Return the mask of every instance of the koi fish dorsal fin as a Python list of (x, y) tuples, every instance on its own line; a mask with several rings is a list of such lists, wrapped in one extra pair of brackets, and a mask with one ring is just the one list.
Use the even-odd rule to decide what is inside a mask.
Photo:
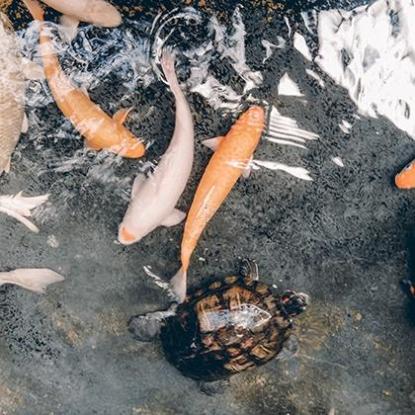
[(75, 17), (68, 15), (62, 15), (60, 18), (60, 22), (61, 30), (64, 34), (68, 41), (70, 42), (76, 37), (79, 24), (79, 20)]
[(24, 113), (22, 123), (21, 129), (21, 133), (27, 133), (29, 128), (29, 122), (26, 113)]
[(131, 108), (124, 108), (119, 110), (114, 114), (113, 119), (118, 123), (122, 125), (123, 124), (124, 124), (129, 114), (133, 109), (133, 107), (129, 107)]
[(213, 151), (216, 151), (220, 144), (222, 142), (225, 137), (223, 136), (220, 136), (205, 140), (201, 143)]

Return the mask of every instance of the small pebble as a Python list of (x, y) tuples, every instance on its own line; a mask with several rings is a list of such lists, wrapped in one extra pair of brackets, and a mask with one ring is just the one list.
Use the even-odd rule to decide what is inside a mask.
[(50, 247), (54, 248), (58, 248), (60, 244), (55, 235), (51, 234), (53, 235), (49, 235), (47, 239), (47, 243)]

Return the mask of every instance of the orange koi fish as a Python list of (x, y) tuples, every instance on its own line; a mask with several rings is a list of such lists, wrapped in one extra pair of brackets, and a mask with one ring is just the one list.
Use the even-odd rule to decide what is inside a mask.
[(53, 47), (53, 43), (44, 23), (44, 11), (37, 0), (23, 0), (35, 20), (40, 21), (40, 47), (43, 63), (46, 78), (57, 105), (63, 113), (86, 140), (86, 145), (93, 150), (105, 149), (127, 158), (138, 158), (144, 155), (145, 149), (142, 141), (137, 139), (123, 124), (130, 110), (123, 109), (119, 111), (111, 118), (80, 89), (75, 87), (63, 72)]
[(396, 186), (400, 189), (411, 189), (415, 187), (415, 161), (413, 161), (405, 167), (402, 171), (395, 176), (395, 182)]
[(216, 151), (213, 155), (197, 188), (185, 225), (181, 248), (181, 268), (171, 281), (171, 286), (181, 302), (186, 297), (187, 273), (191, 256), (204, 229), (221, 205), (239, 178), (249, 166), (249, 164), (258, 145), (265, 126), (265, 110), (259, 106), (252, 106), (236, 122), (226, 136), (204, 141), (207, 145)]

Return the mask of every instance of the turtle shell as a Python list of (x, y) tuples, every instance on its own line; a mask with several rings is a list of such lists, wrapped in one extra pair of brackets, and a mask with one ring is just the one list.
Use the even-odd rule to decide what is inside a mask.
[(260, 281), (255, 281), (248, 277), (229, 276), (222, 281), (218, 280), (190, 294), (177, 310), (176, 315), (169, 317), (161, 331), (161, 340), (167, 357), (184, 375), (201, 380), (217, 380), (266, 363), (278, 354), (288, 336), (288, 330), (291, 326), (290, 322), (281, 311), (278, 301), (272, 293), (269, 286)]

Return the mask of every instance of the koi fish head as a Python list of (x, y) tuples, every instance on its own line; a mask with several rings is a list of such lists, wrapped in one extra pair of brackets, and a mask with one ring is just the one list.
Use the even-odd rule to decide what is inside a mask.
[(123, 245), (130, 245), (140, 241), (142, 237), (142, 236), (123, 223), (122, 223), (119, 228), (118, 237), (118, 241)]
[(263, 107), (259, 106), (252, 106), (243, 114), (242, 115), (240, 119), (245, 118), (248, 125), (264, 127), (265, 121), (265, 111)]
[(396, 175), (395, 179), (395, 183), (398, 188), (401, 189), (410, 189), (415, 187), (415, 161), (413, 161), (404, 168), (400, 173)]

